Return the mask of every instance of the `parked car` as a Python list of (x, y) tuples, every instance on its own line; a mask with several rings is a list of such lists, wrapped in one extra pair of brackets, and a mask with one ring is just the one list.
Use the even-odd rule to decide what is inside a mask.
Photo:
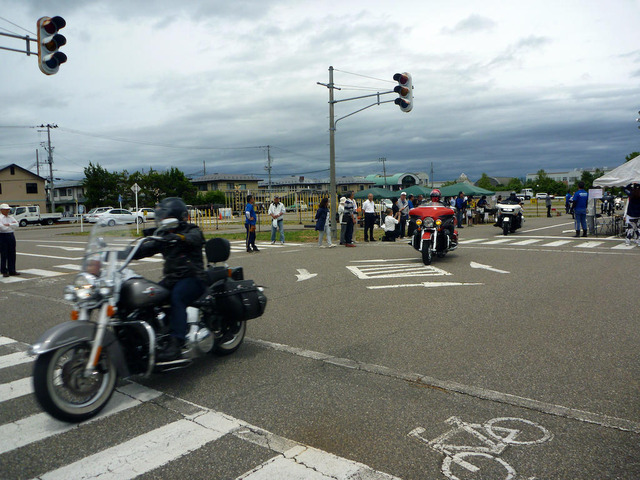
[(135, 209), (132, 213), (139, 215), (143, 215), (142, 216), (145, 222), (146, 221), (155, 220), (155, 209), (146, 207), (143, 207), (136, 210)]
[(140, 214), (136, 214), (124, 209), (114, 208), (106, 211), (106, 212), (98, 214), (89, 219), (88, 222), (94, 223), (98, 221), (105, 222), (107, 225), (112, 226), (117, 224), (144, 223), (144, 217)]
[(297, 203), (285, 208), (289, 212), (296, 212), (299, 210), (303, 212), (307, 211), (308, 207), (306, 203), (302, 203), (298, 204)]
[(98, 216), (113, 208), (113, 207), (109, 206), (107, 207), (100, 207), (94, 208), (90, 210), (83, 216), (83, 220), (87, 222), (95, 223), (96, 220)]
[(554, 195), (550, 195), (546, 193), (540, 192), (541, 193), (537, 193), (535, 197), (537, 198), (535, 199), (541, 199), (543, 200), (547, 198), (547, 196), (548, 196), (553, 199), (554, 197)]

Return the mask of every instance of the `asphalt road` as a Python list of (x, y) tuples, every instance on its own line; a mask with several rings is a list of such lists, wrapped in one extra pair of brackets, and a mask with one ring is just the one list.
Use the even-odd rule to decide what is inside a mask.
[[(639, 247), (623, 248), (623, 240), (604, 237), (574, 238), (570, 217), (529, 219), (522, 230), (505, 238), (490, 224), (462, 229), (460, 248), (426, 268), (418, 253), (405, 243), (359, 243), (356, 248), (321, 249), (311, 244), (261, 245), (261, 252), (248, 254), (237, 244), (228, 264), (244, 266), (246, 276), (267, 287), (268, 305), (264, 317), (249, 322), (246, 345), (229, 358), (202, 358), (186, 370), (134, 380), (147, 395), (140, 404), (59, 434), (55, 423), (35, 424), (46, 436), (22, 445), (25, 429), (40, 411), (30, 393), (6, 400), (0, 396), (0, 478), (57, 478), (69, 464), (84, 468), (102, 457), (118, 459), (117, 446), (129, 451), (146, 434), (152, 437), (199, 412), (221, 415), (238, 427), (175, 458), (140, 469), (141, 478), (373, 478), (435, 479), (439, 478), (640, 479), (639, 336), (637, 331)], [(30, 363), (1, 362), (24, 350), (45, 329), (68, 318), (69, 307), (62, 299), (62, 288), (72, 280), (85, 237), (61, 235), (67, 228), (33, 227), (18, 231), (20, 281), (0, 284), (0, 338), (17, 340), (0, 346), (0, 383), (7, 386), (29, 375)], [(142, 262), (135, 269), (156, 280), (160, 277), (162, 262)], [(292, 455), (296, 448), (317, 454), (316, 460)], [(160, 457), (151, 450), (137, 457)]]

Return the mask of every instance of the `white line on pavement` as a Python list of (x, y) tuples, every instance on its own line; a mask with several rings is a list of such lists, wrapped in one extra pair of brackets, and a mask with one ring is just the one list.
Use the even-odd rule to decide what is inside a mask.
[(27, 352), (17, 352), (6, 355), (0, 356), (0, 369), (2, 369), (21, 364), (26, 363), (33, 361), (33, 357), (29, 356)]
[(30, 377), (26, 377), (9, 383), (4, 384), (0, 384), (0, 401), (5, 401), (27, 395), (33, 392), (33, 387), (32, 382)]

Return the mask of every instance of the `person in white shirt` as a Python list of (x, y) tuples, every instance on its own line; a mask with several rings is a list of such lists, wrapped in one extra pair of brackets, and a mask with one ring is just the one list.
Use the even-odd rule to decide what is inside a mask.
[(286, 212), (284, 205), (280, 202), (280, 198), (276, 195), (273, 200), (273, 201), (268, 210), (268, 215), (270, 215), (272, 219), (271, 234), (271, 244), (274, 244), (276, 240), (276, 231), (279, 230), (280, 236), (280, 243), (283, 244), (285, 243), (285, 239), (283, 226), (284, 220), (284, 215)]
[(363, 201), (362, 209), (364, 213), (364, 242), (375, 241), (373, 231), (376, 221), (375, 204), (373, 200), (373, 194), (369, 192), (367, 200)]
[(3, 277), (21, 275), (16, 270), (16, 241), (14, 233), (15, 228), (19, 225), (15, 218), (10, 215), (10, 207), (7, 203), (0, 204), (0, 271)]
[(395, 242), (396, 236), (396, 227), (400, 221), (394, 217), (392, 209), (386, 209), (386, 215), (385, 220), (383, 228), (385, 232), (385, 234), (381, 241), (391, 241)]

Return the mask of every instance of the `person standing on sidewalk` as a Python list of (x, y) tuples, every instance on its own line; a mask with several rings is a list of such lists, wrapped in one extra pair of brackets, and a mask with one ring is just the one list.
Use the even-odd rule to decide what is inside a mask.
[(545, 201), (545, 205), (547, 210), (547, 217), (550, 218), (551, 218), (551, 209), (552, 203), (550, 194), (547, 194), (546, 197)]
[(276, 231), (279, 231), (280, 235), (280, 240), (281, 244), (285, 244), (285, 239), (283, 227), (284, 219), (284, 215), (286, 211), (284, 204), (281, 203), (278, 195), (275, 195), (272, 203), (269, 207), (268, 212), (272, 219), (271, 234), (271, 244), (274, 244), (276, 240)]
[(10, 215), (10, 207), (7, 203), (0, 204), (0, 270), (3, 277), (21, 275), (16, 270), (16, 241), (14, 231), (19, 224), (14, 217)]
[(626, 226), (625, 244), (629, 246), (631, 244), (631, 240), (635, 238), (635, 243), (640, 247), (640, 230), (639, 226), (640, 218), (640, 183), (634, 183), (626, 186), (624, 190), (628, 197), (624, 215)]
[(343, 220), (345, 223), (345, 247), (355, 247), (353, 240), (353, 236), (354, 226), (357, 221), (357, 205), (353, 197), (354, 195), (352, 191), (347, 192), (344, 208)]
[(409, 216), (409, 203), (407, 199), (407, 195), (406, 192), (401, 192), (400, 198), (398, 201), (398, 206), (400, 214), (400, 238), (405, 238), (405, 232), (406, 224), (408, 220)]
[(578, 189), (573, 197), (573, 207), (575, 218), (575, 228), (576, 232), (575, 237), (580, 237), (580, 227), (582, 227), (583, 232), (582, 236), (587, 238), (587, 225), (586, 218), (588, 202), (588, 193), (584, 188), (586, 184), (582, 181), (578, 183)]
[(245, 217), (246, 239), (246, 246), (247, 252), (259, 251), (255, 244), (256, 234), (256, 222), (257, 218), (254, 207), (253, 205), (255, 201), (253, 195), (247, 195), (247, 204), (245, 208)]
[(376, 221), (375, 204), (373, 200), (373, 194), (369, 192), (367, 200), (363, 202), (362, 209), (364, 213), (364, 242), (375, 241), (373, 231)]
[(464, 219), (465, 212), (467, 207), (467, 202), (462, 191), (460, 191), (455, 201), (456, 216), (457, 222), (457, 228), (464, 228), (462, 224)]
[(326, 236), (329, 249), (336, 246), (331, 242), (331, 229), (330, 214), (328, 206), (329, 199), (326, 197), (321, 200), (315, 216), (316, 222), (315, 230), (319, 232), (318, 245), (319, 247), (323, 247), (323, 237)]

